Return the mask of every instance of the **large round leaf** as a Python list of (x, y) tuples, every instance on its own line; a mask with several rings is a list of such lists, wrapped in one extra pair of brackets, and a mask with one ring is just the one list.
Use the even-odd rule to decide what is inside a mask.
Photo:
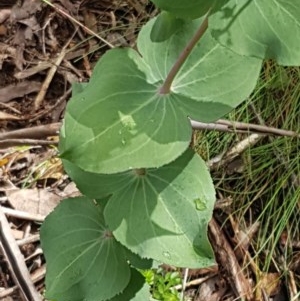
[(85, 197), (79, 197), (77, 198), (64, 200), (46, 219), (41, 228), (41, 240), (47, 264), (46, 287), (46, 297), (50, 300), (73, 301), (95, 301), (106, 300), (113, 297), (121, 292), (128, 285), (130, 278), (130, 269), (127, 263), (127, 251), (115, 239), (104, 223), (102, 209), (91, 200)]
[(188, 149), (183, 155), (173, 162), (158, 169), (145, 169), (145, 174), (139, 175), (137, 170), (131, 170), (123, 173), (111, 175), (96, 174), (84, 171), (73, 164), (69, 163), (65, 165), (72, 178), (83, 193), (99, 198), (107, 195), (111, 195), (105, 207), (104, 215), (107, 223), (117, 239), (125, 246), (142, 257), (150, 258), (173, 265), (187, 267), (201, 267), (213, 264), (213, 254), (207, 238), (207, 224), (211, 217), (215, 199), (215, 193), (211, 178), (206, 166), (202, 159)]
[(184, 267), (197, 268), (214, 264), (213, 254), (207, 236), (207, 224), (211, 217), (215, 199), (214, 188), (209, 173), (205, 164), (199, 156), (189, 150), (175, 161), (158, 169), (147, 170), (145, 175), (136, 176), (136, 180), (130, 183), (126, 188), (114, 193), (105, 208), (104, 213), (105, 219), (117, 240), (142, 257), (149, 257), (168, 264)]
[(175, 108), (170, 95), (162, 96), (157, 93), (158, 84), (148, 83), (145, 74), (139, 70), (136, 61), (143, 62), (138, 53), (130, 49), (123, 50), (117, 49), (108, 52), (97, 65), (92, 78), (89, 84), (82, 93), (78, 94), (72, 98), (68, 106), (62, 131), (60, 148), (63, 157), (88, 171), (103, 173), (113, 173), (123, 171), (130, 168), (147, 167), (157, 167), (173, 160), (186, 149), (191, 138), (191, 128), (187, 116), (182, 110)]
[[(230, 111), (249, 96), (256, 84), (260, 72), (262, 60), (258, 59), (241, 56), (220, 45), (213, 39), (209, 33), (206, 33), (197, 44), (178, 73), (172, 85), (171, 90), (170, 99), (176, 111), (182, 110), (184, 114), (194, 119), (204, 122), (210, 122), (216, 120)], [(178, 32), (168, 40), (157, 43), (153, 43), (150, 48), (148, 46), (151, 35), (152, 24), (156, 21), (154, 20), (150, 21), (147, 25), (143, 27), (140, 33), (138, 41), (138, 49), (142, 53), (144, 62), (147, 62), (147, 70), (145, 65), (140, 65), (140, 69), (144, 70), (147, 75), (147, 81), (153, 83), (162, 83), (167, 76), (174, 63), (179, 56), (194, 32), (198, 29), (202, 21), (199, 19), (192, 22), (185, 22)]]
[(107, 52), (97, 64), (90, 82), (83, 91), (72, 98), (68, 105), (60, 140), (60, 149), (63, 157), (85, 170), (98, 173), (115, 173), (134, 168), (159, 167), (172, 161), (182, 154), (190, 144), (191, 128), (188, 117), (206, 122), (216, 120), (231, 110), (248, 96), (254, 87), (260, 71), (261, 60), (240, 56), (220, 45), (207, 33), (194, 49), (173, 83), (170, 94), (161, 95), (159, 90), (169, 71), (186, 45), (200, 25), (203, 20), (185, 21), (180, 29), (167, 40), (157, 43), (151, 42), (151, 31), (155, 20), (151, 20), (142, 30), (138, 39), (138, 47), (142, 57), (136, 51), (129, 49), (117, 49)]
[(300, 65), (300, 0), (230, 0), (224, 7), (210, 17), (209, 22), (209, 27), (213, 36), (223, 45), (242, 55), (260, 57), (258, 58), (275, 59), (280, 65)]

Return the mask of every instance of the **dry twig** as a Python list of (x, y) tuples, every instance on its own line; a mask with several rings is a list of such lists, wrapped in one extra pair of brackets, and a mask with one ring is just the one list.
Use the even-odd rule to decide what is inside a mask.
[(223, 268), (228, 276), (229, 281), (232, 288), (238, 298), (245, 298), (245, 300), (252, 300), (253, 297), (251, 287), (248, 281), (244, 275), (242, 270), (230, 245), (224, 236), (224, 235), (214, 218), (209, 222), (209, 233), (216, 256), (218, 260), (219, 266)]
[(28, 271), (27, 267), (24, 261), (24, 258), (13, 236), (8, 222), (5, 215), (2, 210), (2, 208), (0, 205), (0, 239), (3, 251), (8, 262), (15, 282), (18, 286), (27, 301), (41, 301), (42, 299), (40, 295), (36, 290), (31, 280), (30, 279), (30, 275)]
[(33, 214), (26, 212), (13, 209), (12, 209), (5, 207), (1, 207), (2, 212), (3, 212), (8, 215), (11, 216), (21, 219), (34, 221), (37, 222), (43, 222), (45, 218), (46, 217), (39, 214)]
[(59, 129), (61, 125), (61, 123), (52, 123), (54, 124), (50, 124), (26, 128), (13, 131), (6, 132), (0, 133), (0, 142), (4, 140), (13, 139), (43, 139), (50, 136), (54, 136), (58, 134)]
[(70, 39), (63, 48), (60, 54), (57, 58), (55, 62), (49, 70), (49, 71), (45, 80), (40, 90), (40, 91), (36, 97), (34, 103), (34, 109), (37, 110), (38, 110), (41, 105), (43, 100), (45, 96), (49, 86), (56, 72), (59, 65), (60, 65), (64, 58), (66, 54), (66, 49), (67, 47), (71, 41), (71, 39)]

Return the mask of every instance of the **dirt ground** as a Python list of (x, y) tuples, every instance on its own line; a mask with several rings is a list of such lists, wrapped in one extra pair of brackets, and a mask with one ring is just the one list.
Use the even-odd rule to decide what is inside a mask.
[[(58, 142), (58, 133), (67, 101), (71, 96), (71, 83), (88, 81), (94, 65), (104, 52), (112, 47), (135, 47), (136, 34), (143, 23), (156, 13), (152, 5), (146, 0), (52, 0), (53, 7), (40, 0), (10, 0), (0, 2), (0, 223), (0, 237), (2, 248), (0, 252), (0, 300), (26, 300), (25, 295), (32, 300), (39, 300), (34, 291), (43, 295), (46, 267), (39, 241), (39, 228), (44, 218), (63, 198), (78, 195), (77, 189), (64, 172), (55, 147)], [(295, 284), (292, 280), (282, 281), (276, 272), (261, 275), (259, 282), (256, 281), (255, 272), (256, 267), (253, 261), (247, 269), (242, 269), (243, 261), (248, 255), (247, 246), (239, 244), (238, 238), (232, 239), (221, 229), (219, 222), (215, 218), (210, 225), (210, 238), (215, 249), (218, 265), (207, 269), (190, 271), (186, 294), (192, 300), (239, 300), (239, 296), (244, 295), (246, 300), (289, 300), (289, 291)], [(299, 257), (292, 272), (300, 275)], [(253, 288), (259, 285), (259, 293), (253, 294)]]

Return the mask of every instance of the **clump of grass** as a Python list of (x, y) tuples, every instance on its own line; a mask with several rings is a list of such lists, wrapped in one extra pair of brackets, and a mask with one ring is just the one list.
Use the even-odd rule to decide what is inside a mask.
[[(219, 196), (226, 198), (231, 197), (233, 202), (229, 212), (238, 223), (250, 226), (255, 222), (259, 222), (259, 230), (251, 244), (251, 253), (261, 271), (265, 272), (276, 271), (284, 275), (287, 271), (293, 256), (293, 244), (300, 241), (300, 200), (300, 138), (264, 136), (256, 145), (248, 148), (237, 160), (238, 170), (230, 170), (229, 166), (220, 166), (213, 174)], [(260, 124), (264, 124), (268, 126), (300, 132), (300, 69), (280, 67), (269, 61), (264, 67), (257, 87), (250, 98), (226, 117), (228, 120)], [(247, 134), (211, 132), (202, 132), (197, 134), (196, 150), (207, 160), (226, 152), (235, 144), (245, 138)]]

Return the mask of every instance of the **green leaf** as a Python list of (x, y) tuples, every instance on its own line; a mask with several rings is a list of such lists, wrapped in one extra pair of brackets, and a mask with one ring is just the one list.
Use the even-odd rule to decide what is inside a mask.
[(165, 10), (173, 14), (178, 17), (183, 18), (188, 18), (192, 19), (201, 17), (202, 16), (208, 12), (209, 8), (213, 6), (216, 1), (214, 0), (160, 0), (151, 0), (156, 6), (163, 10)]
[(134, 180), (132, 172), (125, 172), (111, 175), (101, 174), (86, 172), (81, 169), (74, 164), (66, 160), (62, 160), (64, 168), (66, 172), (75, 183), (79, 190), (85, 195), (93, 199), (101, 199), (106, 196), (110, 195), (117, 190), (121, 189), (125, 189), (132, 180)]
[(142, 270), (154, 268), (156, 264), (152, 259), (145, 258), (141, 258), (139, 255), (134, 253), (127, 249), (126, 250), (127, 252), (126, 256), (128, 260), (132, 266), (138, 269), (144, 269)]
[(182, 26), (183, 22), (183, 20), (178, 18), (167, 12), (162, 12), (156, 19), (152, 28), (151, 33), (151, 40), (154, 42), (161, 42), (169, 38)]
[[(134, 51), (129, 49), (125, 50), (116, 49), (108, 52), (99, 62), (88, 87), (81, 93), (72, 98), (67, 110), (62, 131), (60, 148), (62, 152), (62, 156), (85, 170), (102, 173), (113, 173), (139, 167), (157, 167), (174, 159), (186, 149), (191, 137), (191, 128), (186, 115), (182, 111), (174, 112), (173, 105), (157, 93), (157, 86), (147, 83), (145, 76), (137, 67), (135, 60), (141, 60), (140, 56)], [(181, 126), (177, 128), (178, 120), (182, 120)], [(149, 152), (153, 155), (150, 159)]]
[[(209, 173), (205, 164), (199, 156), (188, 150), (175, 161), (158, 169), (148, 169), (145, 175), (135, 175), (136, 179), (125, 188), (120, 190), (113, 194), (105, 208), (104, 213), (105, 219), (118, 241), (142, 257), (148, 257), (172, 265), (195, 268), (212, 265), (214, 263), (213, 254), (207, 236), (207, 224), (211, 217), (215, 199), (214, 188)], [(200, 198), (207, 206), (200, 211), (196, 209), (195, 200)]]
[(41, 240), (47, 264), (46, 287), (46, 298), (64, 301), (97, 301), (109, 299), (121, 292), (127, 286), (130, 279), (130, 269), (127, 263), (126, 253), (124, 247), (119, 244), (105, 225), (101, 208), (95, 205), (93, 201), (85, 197), (79, 197), (77, 198), (64, 200), (46, 219), (41, 228)]
[[(104, 209), (106, 222), (114, 232), (115, 237), (125, 246), (143, 258), (152, 258), (156, 260), (178, 266), (202, 267), (213, 264), (213, 254), (206, 236), (207, 224), (211, 217), (215, 198), (215, 193), (211, 178), (206, 166), (202, 159), (188, 149), (183, 155), (173, 162), (158, 169), (147, 169), (145, 175), (138, 175), (134, 170), (112, 175), (103, 175), (86, 172), (69, 162), (64, 164), (75, 183), (83, 193), (96, 198), (101, 198), (105, 195), (111, 195)], [(132, 257), (126, 255), (131, 262)], [(134, 260), (133, 265), (139, 267)]]
[(139, 272), (134, 269), (131, 269), (131, 278), (129, 283), (124, 292), (116, 296), (112, 299), (109, 301), (145, 301), (150, 300), (150, 295), (149, 286), (146, 284), (145, 279)]
[(117, 173), (133, 168), (145, 168), (158, 167), (173, 161), (186, 150), (190, 142), (192, 132), (188, 116), (203, 122), (210, 122), (229, 112), (249, 95), (255, 86), (261, 66), (261, 60), (238, 55), (217, 43), (207, 32), (195, 48), (173, 82), (171, 93), (164, 95), (160, 94), (159, 90), (169, 71), (190, 39), (201, 24), (202, 20), (186, 21), (177, 32), (168, 39), (160, 43), (151, 41), (151, 33), (155, 20), (151, 20), (140, 32), (138, 42), (139, 53), (130, 49), (115, 49), (107, 52), (96, 65), (90, 82), (82, 92), (72, 97), (68, 105), (61, 133), (60, 148), (63, 157), (87, 171), (98, 173)]
[(88, 83), (80, 83), (78, 83), (76, 82), (72, 83), (72, 94), (75, 95), (80, 93), (84, 91), (82, 90), (86, 89), (84, 88), (87, 87)]
[(300, 45), (299, 41), (300, 33), (300, 4), (299, 0), (261, 0), (257, 1), (241, 0), (231, 0), (223, 8), (209, 18), (209, 27), (213, 36), (223, 45), (242, 55), (251, 56), (268, 59), (275, 59), (280, 65), (300, 65)]

